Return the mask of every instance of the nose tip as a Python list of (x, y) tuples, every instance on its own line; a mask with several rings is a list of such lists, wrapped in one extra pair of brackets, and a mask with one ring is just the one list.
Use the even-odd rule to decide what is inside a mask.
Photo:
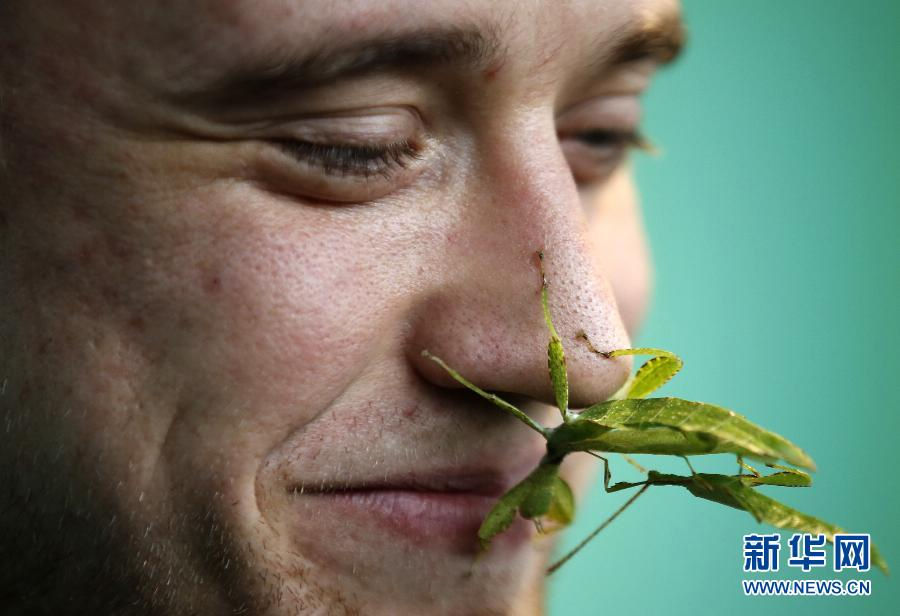
[[(422, 354), (423, 349), (437, 356), (473, 384), (485, 390), (520, 395), (552, 404), (557, 401), (548, 367), (548, 344), (552, 334), (545, 319), (541, 301), (542, 278), (535, 252), (520, 261), (514, 271), (506, 271), (504, 288), (520, 288), (516, 296), (497, 297), (497, 280), (493, 279), (495, 293), (482, 291), (479, 284), (448, 290), (426, 302), (418, 316), (408, 356), (420, 374), (436, 385), (447, 388), (463, 387), (439, 365)], [(584, 271), (572, 271), (571, 262), (564, 268), (551, 251), (547, 252), (545, 274), (548, 312), (565, 353), (565, 367), (568, 377), (568, 407), (574, 410), (607, 400), (627, 381), (631, 366), (631, 357), (608, 358), (593, 351), (579, 336), (584, 331), (597, 349), (604, 352), (629, 346), (625, 329), (618, 315), (609, 285), (594, 273), (584, 279)], [(486, 278), (474, 276), (470, 281)]]
[[(633, 358), (629, 356), (609, 357), (603, 354), (590, 351), (584, 337), (577, 335), (565, 347), (567, 351), (567, 374), (570, 391), (568, 408), (576, 411), (607, 400), (622, 388), (628, 380), (633, 364)], [(628, 347), (628, 344), (618, 344), (604, 352)], [(593, 381), (590, 386), (584, 385), (585, 381)]]
[[(592, 338), (583, 327), (572, 334), (570, 326), (566, 328), (567, 338), (565, 343), (556, 328), (551, 310), (549, 285), (543, 265), (543, 252), (538, 252), (541, 277), (541, 302), (549, 336), (548, 351), (548, 368), (557, 404), (563, 411), (587, 407), (606, 400), (626, 383), (632, 367), (632, 358), (628, 356), (610, 357), (609, 351), (628, 346), (622, 322), (616, 318), (602, 323), (596, 339), (602, 340), (607, 348), (599, 349), (591, 342)], [(585, 312), (584, 307), (575, 305), (570, 325), (577, 324), (577, 317)], [(581, 300), (581, 294), (575, 293), (574, 300), (577, 305)], [(611, 292), (607, 288), (607, 298), (612, 299)]]

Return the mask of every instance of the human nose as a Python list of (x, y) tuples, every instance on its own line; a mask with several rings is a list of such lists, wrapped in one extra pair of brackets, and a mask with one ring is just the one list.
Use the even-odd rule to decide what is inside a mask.
[(554, 396), (548, 369), (547, 347), (550, 334), (544, 320), (540, 299), (541, 281), (537, 251), (543, 250), (549, 310), (566, 352), (570, 407), (579, 408), (606, 400), (626, 382), (631, 366), (630, 357), (607, 358), (591, 351), (579, 334), (586, 333), (595, 349), (606, 351), (630, 346), (628, 337), (609, 283), (602, 274), (602, 247), (590, 245), (586, 214), (566, 162), (553, 136), (552, 145), (537, 154), (533, 138), (523, 134), (506, 142), (503, 157), (480, 167), (478, 180), (470, 183), (464, 192), (468, 196), (459, 207), (464, 210), (435, 253), (443, 266), (434, 284), (416, 307), (408, 355), (419, 373), (436, 385), (453, 388), (460, 387), (442, 368), (421, 353), (426, 349), (482, 389), (521, 395), (553, 404)]

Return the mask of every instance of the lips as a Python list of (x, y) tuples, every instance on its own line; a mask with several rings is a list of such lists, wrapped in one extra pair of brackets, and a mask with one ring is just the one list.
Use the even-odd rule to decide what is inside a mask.
[[(478, 551), (477, 532), (483, 520), (500, 497), (520, 479), (528, 469), (516, 473), (493, 470), (471, 470), (449, 469), (443, 472), (411, 473), (402, 476), (375, 481), (346, 482), (342, 485), (322, 483), (313, 485), (293, 484), (289, 490), (293, 498), (302, 504), (307, 515), (332, 516), (348, 525), (382, 531), (420, 547), (441, 548), (456, 552), (473, 553)], [(530, 524), (520, 519), (504, 537), (502, 543), (508, 545), (520, 544), (530, 536)]]

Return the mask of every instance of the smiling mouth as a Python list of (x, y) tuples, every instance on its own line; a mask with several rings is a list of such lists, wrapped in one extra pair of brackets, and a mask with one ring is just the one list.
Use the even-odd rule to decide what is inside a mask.
[[(442, 475), (438, 473), (429, 478), (408, 478), (392, 481), (344, 486), (315, 485), (309, 486), (295, 484), (290, 489), (291, 496), (303, 505), (307, 515), (330, 518), (343, 525), (380, 530), (417, 546), (442, 549), (460, 553), (475, 554), (480, 548), (477, 535), (481, 523), (499, 499), (515, 482), (511, 478), (489, 473)], [(524, 543), (532, 535), (532, 525), (519, 518), (499, 543), (512, 547)]]

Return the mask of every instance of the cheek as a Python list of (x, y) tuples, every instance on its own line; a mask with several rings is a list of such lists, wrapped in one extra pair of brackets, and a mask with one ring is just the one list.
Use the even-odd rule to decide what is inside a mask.
[(634, 336), (645, 316), (650, 298), (652, 282), (652, 272), (649, 248), (636, 192), (630, 170), (627, 166), (623, 166), (603, 188), (583, 193), (582, 197), (589, 212), (589, 235), (599, 258), (599, 267), (611, 284), (621, 316), (630, 335)]
[(230, 406), (252, 409), (254, 424), (302, 425), (322, 410), (364, 371), (381, 340), (390, 336), (384, 326), (399, 309), (391, 278), (378, 267), (379, 242), (329, 221), (328, 212), (304, 211), (300, 221), (296, 211), (268, 207), (263, 216), (239, 215), (235, 227), (241, 231), (224, 235), (208, 248), (194, 274), (194, 295), (186, 301), (199, 326), (184, 359), (185, 368), (203, 365), (205, 386), (211, 393), (221, 389), (223, 379), (227, 385)]
[[(215, 428), (221, 447), (229, 446), (229, 439), (252, 428), (255, 449), (265, 449), (316, 418), (338, 398), (388, 358), (397, 358), (410, 305), (415, 302), (433, 242), (424, 241), (422, 225), (414, 224), (409, 204), (350, 207), (320, 207), (301, 204), (254, 190), (231, 187), (188, 207), (197, 209), (196, 224), (183, 233), (194, 255), (180, 255), (178, 261), (190, 265), (176, 273), (182, 292), (164, 290), (170, 302), (176, 296), (189, 324), (178, 342), (177, 368), (194, 376), (181, 396), (197, 427), (202, 420), (205, 432)], [(221, 214), (213, 218), (207, 214), (212, 208)], [(197, 243), (196, 237), (213, 239)]]

